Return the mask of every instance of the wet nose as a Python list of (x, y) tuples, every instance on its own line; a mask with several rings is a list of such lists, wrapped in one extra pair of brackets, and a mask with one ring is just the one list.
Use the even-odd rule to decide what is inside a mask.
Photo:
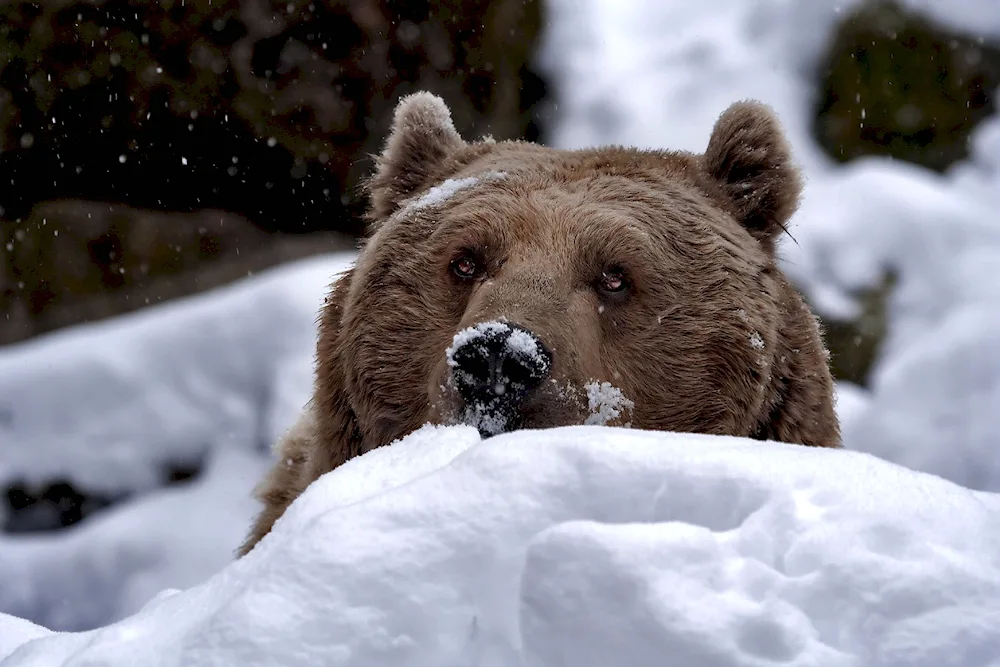
[(483, 408), (494, 406), (515, 409), (531, 391), (535, 389), (548, 377), (552, 367), (552, 354), (536, 335), (523, 326), (500, 321), (490, 321), (473, 326), (458, 333), (448, 351), (448, 360), (456, 389), (466, 404)]

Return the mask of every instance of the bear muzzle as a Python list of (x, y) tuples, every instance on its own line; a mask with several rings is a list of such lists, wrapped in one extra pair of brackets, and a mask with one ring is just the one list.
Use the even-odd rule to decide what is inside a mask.
[(477, 427), (484, 438), (517, 429), (522, 423), (522, 407), (527, 398), (549, 377), (553, 364), (553, 355), (539, 337), (525, 327), (502, 320), (491, 320), (464, 329), (457, 334), (446, 354), (452, 384), (463, 404), (464, 422)]

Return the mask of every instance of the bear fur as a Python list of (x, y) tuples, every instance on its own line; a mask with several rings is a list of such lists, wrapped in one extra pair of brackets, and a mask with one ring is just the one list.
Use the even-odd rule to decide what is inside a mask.
[[(455, 131), (447, 106), (431, 93), (416, 93), (399, 101), (388, 140), (368, 184), (370, 233), (354, 266), (334, 283), (320, 317), (314, 394), (301, 419), (278, 444), (278, 462), (256, 492), (264, 507), (240, 553), (247, 553), (312, 481), (353, 457), (396, 440), (426, 423), (475, 422), (456, 395), (447, 353), (459, 332), (483, 322), (511, 322), (530, 330), (551, 352), (551, 374), (523, 404), (519, 426), (530, 429), (596, 422), (645, 429), (741, 436), (821, 447), (841, 446), (828, 361), (817, 319), (777, 267), (775, 246), (798, 202), (802, 183), (777, 119), (767, 106), (751, 101), (735, 103), (718, 118), (704, 155), (614, 147), (566, 151), (523, 142), (466, 141)], [(472, 279), (455, 274), (455, 262), (465, 257), (478, 272)]]

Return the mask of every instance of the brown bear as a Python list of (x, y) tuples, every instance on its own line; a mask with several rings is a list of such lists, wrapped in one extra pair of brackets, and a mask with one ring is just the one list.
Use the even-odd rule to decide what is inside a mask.
[(456, 133), (446, 104), (429, 93), (416, 93), (399, 101), (388, 141), (369, 182), (371, 233), (353, 267), (335, 283), (321, 313), (314, 395), (301, 420), (278, 444), (278, 462), (257, 491), (265, 506), (240, 553), (250, 550), (308, 484), (352, 457), (396, 440), (426, 423), (475, 425), (485, 437), (515, 429), (580, 424), (607, 424), (646, 429), (730, 435), (827, 447), (840, 446), (831, 375), (817, 320), (777, 267), (774, 246), (799, 202), (800, 178), (777, 120), (767, 107), (755, 102), (735, 103), (717, 120), (704, 155), (610, 147), (568, 151), (523, 142), (465, 141)]

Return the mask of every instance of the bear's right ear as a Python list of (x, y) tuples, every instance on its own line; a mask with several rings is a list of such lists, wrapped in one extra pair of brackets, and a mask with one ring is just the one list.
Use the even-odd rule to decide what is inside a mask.
[(454, 127), (450, 110), (441, 98), (428, 92), (417, 92), (402, 98), (397, 104), (390, 133), (383, 151), (376, 161), (376, 171), (368, 183), (371, 203), (370, 217), (376, 221), (383, 220), (394, 212), (403, 201), (428, 182), (435, 168), (439, 168), (443, 160), (466, 144)]
[(732, 203), (739, 221), (754, 237), (770, 246), (774, 237), (785, 230), (785, 224), (797, 208), (802, 187), (800, 174), (793, 162), (790, 148), (776, 116), (768, 106), (754, 101), (734, 103), (722, 114), (716, 123), (703, 159), (708, 175), (718, 183), (727, 199)]

